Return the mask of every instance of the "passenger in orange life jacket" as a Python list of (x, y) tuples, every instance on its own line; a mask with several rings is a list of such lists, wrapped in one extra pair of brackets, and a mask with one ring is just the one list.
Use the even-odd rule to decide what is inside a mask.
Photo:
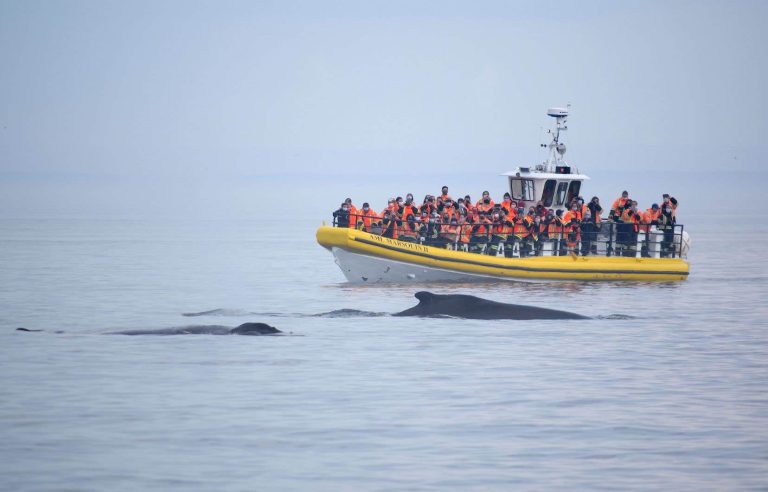
[(563, 214), (562, 221), (565, 230), (563, 230), (566, 247), (569, 253), (575, 253), (581, 238), (580, 234), (581, 214), (579, 210), (579, 206), (577, 202), (573, 202), (571, 205), (571, 209)]
[(416, 221), (415, 217), (412, 213), (407, 216), (407, 219), (402, 221), (402, 227), (400, 232), (399, 239), (403, 241), (414, 243), (418, 242), (419, 232), (419, 227)]
[(466, 195), (464, 198), (464, 202), (466, 209), (467, 207), (468, 212), (473, 212), (477, 211), (477, 209), (472, 203), (470, 195)]
[(511, 197), (510, 193), (506, 192), (503, 197), (503, 200), (500, 206), (505, 210), (507, 217), (516, 215), (516, 205), (511, 201)]
[(514, 225), (507, 220), (507, 214), (505, 209), (501, 207), (493, 209), (491, 219), (492, 223), (491, 228), (491, 236), (489, 245), (488, 254), (495, 256), (498, 252), (501, 243), (506, 245), (508, 237), (513, 231)]
[(459, 229), (456, 217), (448, 217), (444, 215), (444, 221), (441, 227), (440, 235), (446, 246), (450, 249), (454, 248), (459, 238)]
[(423, 203), (419, 209), (420, 213), (425, 211), (430, 214), (436, 211), (435, 201), (434, 197), (430, 195), (426, 195), (424, 199)]
[(579, 205), (580, 218), (583, 220), (584, 215), (588, 208), (583, 197), (579, 196), (578, 195), (577, 200), (577, 201)]
[(409, 215), (414, 215), (419, 213), (418, 208), (414, 205), (413, 200), (413, 195), (410, 193), (408, 193), (404, 204), (399, 204), (398, 212), (400, 216), (405, 221)]
[(616, 199), (613, 203), (609, 215), (609, 219), (614, 221), (618, 221), (626, 208), (628, 208), (630, 200), (629, 199), (628, 191), (624, 190), (621, 195), (621, 197)]
[(455, 210), (453, 201), (449, 199), (448, 201), (443, 202), (443, 207), (442, 212), (443, 216), (448, 215), (448, 221), (449, 223), (451, 217), (452, 219), (456, 214), (456, 210)]
[(447, 186), (443, 186), (441, 190), (441, 195), (439, 196), (439, 200), (443, 202), (452, 201), (453, 201), (449, 194), (448, 193), (449, 190)]
[(617, 245), (620, 245), (624, 256), (632, 257), (636, 256), (636, 251), (638, 235), (639, 230), (642, 219), (640, 215), (637, 211), (637, 201), (631, 201), (625, 209), (621, 217), (621, 224), (617, 233)]
[(493, 208), (494, 204), (493, 200), (491, 200), (490, 195), (488, 191), (484, 191), (482, 194), (482, 199), (477, 202), (476, 207), (479, 211), (486, 212)]
[(358, 212), (357, 208), (352, 204), (351, 198), (346, 198), (345, 201), (348, 207), (349, 211), (349, 222), (348, 227), (355, 228), (359, 219)]
[(456, 214), (460, 217), (465, 217), (468, 215), (469, 211), (467, 208), (463, 198), (459, 198), (457, 202), (456, 209)]
[(468, 216), (467, 222), (472, 225), (470, 235), (470, 252), (481, 252), (484, 245), (486, 245), (488, 241), (488, 231), (489, 221), (485, 215), (485, 213), (476, 211), (472, 215)]
[(651, 208), (648, 208), (642, 215), (642, 223), (641, 230), (648, 231), (650, 226), (659, 226), (659, 219), (661, 215), (661, 210), (658, 204), (654, 203)]
[(663, 194), (663, 201), (662, 206), (666, 206), (669, 205), (671, 209), (673, 218), (675, 215), (676, 217), (676, 211), (678, 204), (678, 202), (676, 198), (672, 197), (668, 194), (664, 193), (666, 194)]
[(397, 239), (400, 227), (402, 226), (402, 222), (398, 216), (396, 211), (391, 208), (387, 208), (383, 213), (382, 222), (382, 227), (383, 229), (382, 236)]
[(565, 238), (565, 229), (562, 218), (563, 217), (563, 213), (562, 209), (558, 209), (554, 214), (553, 218), (550, 222), (548, 229), (548, 236), (553, 242), (553, 254), (561, 256), (565, 255), (566, 251), (564, 236)]
[(372, 209), (370, 207), (369, 202), (364, 202), (362, 209), (358, 211), (360, 218), (358, 222), (362, 224), (362, 227), (358, 227), (367, 232), (371, 232), (371, 228), (373, 224), (379, 217), (377, 213)]

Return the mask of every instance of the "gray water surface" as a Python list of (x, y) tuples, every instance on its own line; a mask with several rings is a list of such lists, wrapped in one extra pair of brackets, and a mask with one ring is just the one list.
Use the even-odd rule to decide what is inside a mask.
[[(587, 490), (765, 490), (768, 485), (768, 347), (766, 329), (768, 282), (763, 245), (768, 229), (763, 222), (743, 220), (715, 233), (710, 221), (692, 222), (691, 279), (678, 283), (502, 283), (417, 286), (348, 286), (329, 254), (314, 242), (315, 222), (303, 222), (286, 236), (285, 224), (255, 221), (233, 222), (38, 220), (0, 220), (0, 490), (543, 490), (557, 488)], [(592, 316), (629, 315), (633, 318), (556, 321), (481, 321), (376, 317), (305, 317), (342, 308), (391, 313), (417, 304), (412, 293), (426, 289), (442, 293), (466, 293), (501, 301), (562, 309)], [(109, 331), (209, 324), (235, 326), (248, 321), (265, 322), (295, 336), (267, 337), (215, 336), (137, 336), (103, 335)], [(220, 315), (186, 317), (181, 314), (221, 308)], [(45, 333), (14, 332), (17, 326), (47, 329)]]

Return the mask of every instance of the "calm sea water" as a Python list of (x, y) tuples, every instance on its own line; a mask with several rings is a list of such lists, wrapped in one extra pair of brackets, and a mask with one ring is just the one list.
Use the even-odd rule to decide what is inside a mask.
[[(302, 316), (344, 308), (393, 313), (416, 304), (412, 294), (424, 286), (348, 286), (328, 253), (314, 242), (315, 221), (306, 221), (286, 233), (285, 224), (259, 221), (217, 222), (41, 220), (0, 220), (0, 490), (543, 490), (555, 488), (589, 490), (765, 490), (768, 486), (768, 276), (765, 245), (768, 229), (763, 218), (692, 218), (687, 223), (693, 242), (691, 279), (678, 283), (503, 283), (425, 286), (437, 293), (470, 293), (491, 299), (569, 310), (592, 316), (629, 315), (635, 318), (558, 321), (474, 321), (377, 317), (323, 318)], [(205, 336), (135, 337), (102, 334), (114, 330), (208, 324), (235, 325), (262, 320), (296, 336), (270, 337)], [(227, 316), (183, 317), (181, 313), (227, 308)], [(61, 334), (14, 332), (17, 326), (65, 331)]]

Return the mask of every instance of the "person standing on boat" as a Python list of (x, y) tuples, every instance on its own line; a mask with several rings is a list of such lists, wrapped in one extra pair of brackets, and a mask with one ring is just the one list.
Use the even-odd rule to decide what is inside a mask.
[(398, 237), (399, 230), (402, 226), (402, 222), (397, 213), (397, 208), (391, 204), (383, 213), (382, 220), (382, 236), (397, 239)]
[(619, 198), (614, 201), (610, 210), (609, 219), (615, 221), (619, 221), (626, 208), (628, 208), (631, 202), (629, 199), (628, 191), (624, 190)]
[(661, 214), (659, 217), (659, 228), (664, 234), (661, 246), (661, 256), (666, 258), (667, 257), (674, 253), (674, 228), (676, 221), (674, 210), (671, 203), (662, 205)]
[(591, 253), (596, 254), (597, 227), (592, 217), (592, 212), (588, 209), (583, 214), (580, 226), (581, 232), (581, 252), (582, 256), (587, 256)]
[(676, 211), (678, 204), (678, 202), (676, 198), (672, 197), (668, 194), (664, 193), (666, 194), (663, 194), (663, 202), (662, 206), (670, 205), (672, 212), (672, 216), (675, 217), (676, 215)]
[(587, 207), (590, 212), (592, 218), (598, 229), (599, 230), (601, 222), (601, 214), (603, 209), (600, 204), (598, 196), (593, 196)]
[(577, 249), (581, 239), (581, 231), (580, 227), (581, 223), (581, 215), (578, 202), (573, 202), (570, 210), (564, 213), (562, 218), (563, 230), (563, 234), (565, 239), (565, 243), (568, 253), (578, 253)]
[(624, 256), (632, 257), (636, 256), (636, 251), (637, 241), (640, 225), (642, 218), (637, 210), (637, 201), (631, 201), (621, 217), (621, 220), (623, 228), (624, 240), (619, 242), (617, 238), (617, 243), (620, 242), (624, 245)]
[(348, 227), (355, 228), (359, 219), (358, 214), (358, 210), (353, 204), (351, 198), (346, 198), (345, 203), (347, 204), (349, 213)]
[(349, 209), (349, 205), (346, 201), (342, 202), (339, 209), (333, 212), (334, 221), (337, 227), (349, 227), (350, 217)]
[(641, 231), (649, 232), (650, 226), (659, 226), (659, 219), (661, 215), (661, 210), (658, 204), (654, 203), (651, 208), (648, 208), (645, 212), (641, 214), (642, 219), (641, 224)]
[(489, 250), (489, 254), (493, 256), (497, 256), (501, 244), (506, 244), (509, 235), (513, 229), (513, 225), (507, 219), (507, 215), (504, 208), (499, 207), (499, 209), (494, 209), (492, 217), (492, 229)]
[(465, 207), (467, 208), (468, 212), (472, 212), (476, 211), (476, 207), (474, 206), (473, 206), (470, 195), (465, 195), (464, 199)]
[(468, 222), (472, 224), (470, 242), (470, 252), (481, 253), (488, 242), (488, 231), (490, 222), (484, 212), (476, 211), (468, 218)]

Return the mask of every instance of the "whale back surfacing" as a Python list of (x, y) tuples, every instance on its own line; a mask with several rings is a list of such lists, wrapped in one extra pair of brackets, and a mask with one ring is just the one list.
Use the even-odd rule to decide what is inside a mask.
[(420, 302), (417, 306), (395, 314), (394, 316), (419, 316), (423, 317), (446, 316), (451, 316), (459, 318), (488, 320), (501, 319), (529, 320), (536, 319), (589, 319), (576, 313), (530, 306), (502, 303), (468, 295), (455, 294), (449, 295), (442, 295), (421, 291), (414, 295)]

